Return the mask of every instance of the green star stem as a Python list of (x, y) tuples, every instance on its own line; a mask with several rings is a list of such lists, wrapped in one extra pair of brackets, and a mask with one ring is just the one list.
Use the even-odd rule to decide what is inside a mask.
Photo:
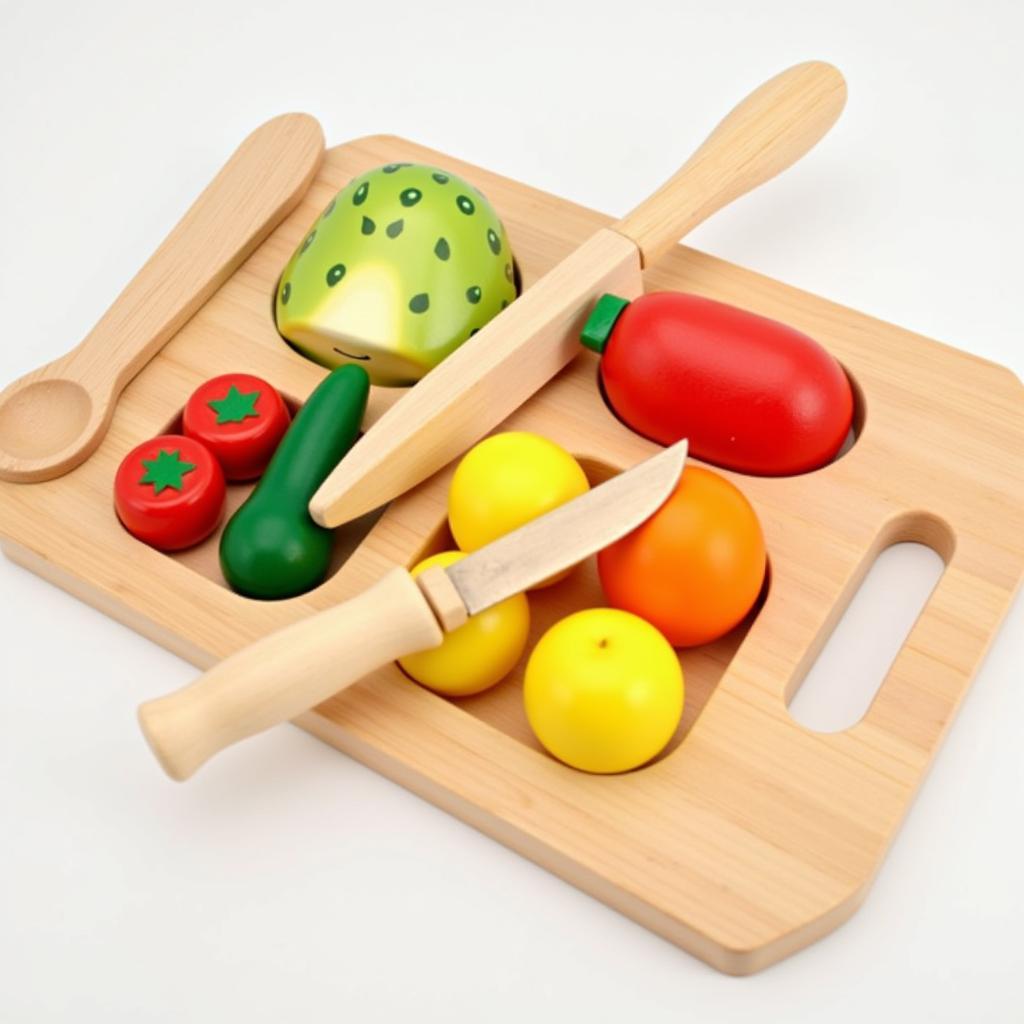
[(196, 469), (195, 465), (182, 460), (180, 450), (170, 451), (160, 449), (155, 460), (141, 460), (146, 472), (140, 480), (140, 485), (151, 484), (154, 488), (154, 493), (159, 494), (165, 489), (170, 488), (180, 492), (183, 488), (183, 476)]
[(259, 390), (242, 394), (236, 385), (231, 385), (224, 398), (211, 400), (206, 404), (217, 413), (217, 425), (234, 422), (241, 422), (247, 418), (258, 418), (261, 414), (254, 408), (261, 394)]

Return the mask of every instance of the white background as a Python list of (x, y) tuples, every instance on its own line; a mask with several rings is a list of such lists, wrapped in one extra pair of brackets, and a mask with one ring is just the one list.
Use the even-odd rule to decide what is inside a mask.
[[(730, 980), (298, 730), (284, 727), (225, 756), (183, 787), (159, 775), (134, 725), (135, 704), (190, 680), (191, 667), (9, 563), (0, 560), (0, 1017), (5, 1021), (480, 1021), (1021, 1020), (1021, 919), (1024, 914), (1022, 603), (1012, 611), (864, 908), (834, 935), (762, 975)], [(296, 108), (317, 114), (331, 143), (388, 130), (614, 214), (623, 212), (664, 178), (736, 100), (774, 71), (811, 56), (836, 62), (850, 81), (849, 107), (832, 134), (804, 163), (695, 231), (693, 245), (1022, 370), (1022, 7), (1017, 3), (775, 2), (481, 3), (217, 2), (45, 4), (0, 0), (0, 379), (4, 382), (58, 354), (83, 335), (241, 138), (269, 115)]]

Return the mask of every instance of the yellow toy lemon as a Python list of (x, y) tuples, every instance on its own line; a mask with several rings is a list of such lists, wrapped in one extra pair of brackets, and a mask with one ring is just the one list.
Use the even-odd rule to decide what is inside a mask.
[[(528, 432), (507, 432), (490, 436), (479, 443), (464, 456), (454, 473), (449, 494), (449, 524), (453, 538), (462, 550), (471, 552), (589, 490), (589, 483), (581, 466), (566, 450), (546, 438)], [(547, 586), (568, 574), (563, 572), (539, 585)]]
[[(496, 684), (510, 672), (522, 655), (527, 641), (530, 621), (528, 600), (524, 594), (517, 594), (482, 612), (472, 616), (459, 628), (447, 634), (439, 647), (411, 655), (399, 660), (401, 668), (415, 680), (430, 689), (447, 696), (461, 697), (481, 692)], [(461, 551), (444, 551), (423, 560), (410, 571), (414, 578), (431, 566), (446, 567), (466, 556)]]
[(575, 613), (553, 625), (536, 644), (528, 662), (524, 683), (525, 714), (542, 745), (556, 758), (575, 768), (594, 773), (624, 772), (643, 764), (659, 753), (673, 736), (681, 717), (684, 701), (684, 676), (675, 652), (658, 630), (634, 614), (614, 609), (598, 608)]

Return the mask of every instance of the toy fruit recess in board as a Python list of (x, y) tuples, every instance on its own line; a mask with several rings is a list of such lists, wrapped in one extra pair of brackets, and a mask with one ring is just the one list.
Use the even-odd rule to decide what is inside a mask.
[(266, 380), (247, 374), (225, 374), (205, 382), (190, 397), (183, 411), (183, 432), (204, 443), (219, 461), (229, 482), (256, 479), (263, 472), (290, 423), (290, 414), (280, 394)]
[(516, 298), (512, 252), (503, 226), (487, 199), (463, 179), (434, 167), (397, 162), (358, 176), (330, 202), (284, 269), (278, 286), (275, 310), (278, 330), (302, 355), (331, 368), (356, 360), (366, 368), (374, 384), (392, 386), (413, 384)]
[[(473, 551), (589, 490), (589, 482), (578, 462), (560, 446), (541, 436), (525, 432), (507, 432), (493, 435), (474, 446), (461, 460), (452, 479), (449, 494), (449, 525), (455, 541), (463, 551)], [(545, 586), (564, 578), (569, 569), (540, 585)]]
[(710, 299), (677, 291), (647, 294), (631, 302), (606, 294), (597, 304), (582, 334), (584, 344), (602, 354), (600, 373), (604, 392), (615, 413), (635, 432), (666, 445), (687, 436), (694, 456), (740, 472), (765, 475), (787, 475), (810, 471), (827, 463), (838, 453), (849, 432), (854, 411), (851, 386), (839, 363), (810, 337), (786, 325)]
[(247, 596), (269, 599), (291, 597), (311, 589), (323, 581), (329, 567), (333, 533), (315, 524), (308, 513), (308, 501), (325, 477), (357, 439), (369, 392), (369, 380), (363, 368), (351, 364), (336, 369), (320, 383), (297, 414), (255, 490), (229, 521), (220, 540), (221, 569), (231, 588)]
[[(478, 693), (496, 684), (508, 674), (520, 659), (527, 643), (530, 621), (529, 604), (525, 594), (519, 593), (470, 617), (464, 624), (446, 635), (440, 646), (399, 659), (399, 664), (408, 675), (421, 684), (444, 695), (459, 697)], [(425, 559), (410, 571), (414, 579), (423, 571), (433, 566), (445, 567), (466, 557), (464, 552), (445, 551)]]
[(182, 435), (162, 435), (137, 446), (122, 461), (116, 474), (114, 488), (116, 512), (123, 525), (137, 538), (161, 550), (177, 550), (189, 547), (205, 539), (217, 526), (223, 513), (226, 491), (223, 471), (211, 452), (200, 442)]
[(595, 773), (623, 772), (642, 765), (661, 751), (673, 735), (681, 717), (684, 700), (683, 672), (671, 646), (653, 626), (633, 614), (612, 609), (592, 609), (578, 612), (558, 622), (545, 633), (530, 656), (524, 680), (524, 700), (527, 717), (540, 742), (553, 755), (573, 767)]
[(766, 553), (762, 531), (755, 512), (743, 494), (725, 478), (711, 470), (691, 465), (686, 468), (674, 493), (648, 521), (597, 555), (600, 580), (609, 604), (640, 616), (658, 628), (675, 647), (701, 645), (722, 636), (742, 620), (758, 597), (766, 571)]

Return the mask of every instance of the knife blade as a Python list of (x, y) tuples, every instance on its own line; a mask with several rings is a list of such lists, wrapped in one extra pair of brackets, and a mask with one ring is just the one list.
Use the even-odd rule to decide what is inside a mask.
[[(648, 519), (674, 491), (685, 466), (688, 444), (685, 439), (608, 480), (584, 494), (496, 540), (441, 571), (446, 575), (470, 616), (534, 586), (613, 543)], [(430, 578), (420, 588), (429, 591)]]
[(793, 66), (760, 86), (728, 114), (685, 164), (662, 187), (611, 228), (602, 229), (421, 380), (368, 430), (313, 495), (309, 514), (322, 526), (333, 528), (381, 506), (445, 466), (510, 415), (578, 353), (580, 329), (595, 300), (608, 291), (632, 300), (643, 290), (640, 271), (718, 209), (781, 172), (814, 146), (838, 118), (846, 99), (846, 84), (837, 69), (826, 63), (810, 62)]
[(308, 509), (316, 522), (333, 528), (372, 510), (436, 472), (486, 434), (561, 370), (580, 349), (578, 338), (592, 306), (606, 291), (632, 299), (643, 293), (640, 258), (634, 243), (607, 229), (596, 234), (418, 382), (375, 422), (330, 474), (312, 498)]
[(229, 657), (182, 690), (143, 704), (138, 711), (141, 728), (157, 759), (172, 778), (184, 780), (220, 749), (303, 713), (385, 664), (412, 653), (441, 645), (445, 633), (458, 628), (468, 617), (574, 564), (640, 525), (664, 503), (676, 486), (686, 463), (687, 443), (682, 441), (446, 568), (427, 569), (415, 580), (405, 568), (395, 568), (358, 596), (269, 635)]

